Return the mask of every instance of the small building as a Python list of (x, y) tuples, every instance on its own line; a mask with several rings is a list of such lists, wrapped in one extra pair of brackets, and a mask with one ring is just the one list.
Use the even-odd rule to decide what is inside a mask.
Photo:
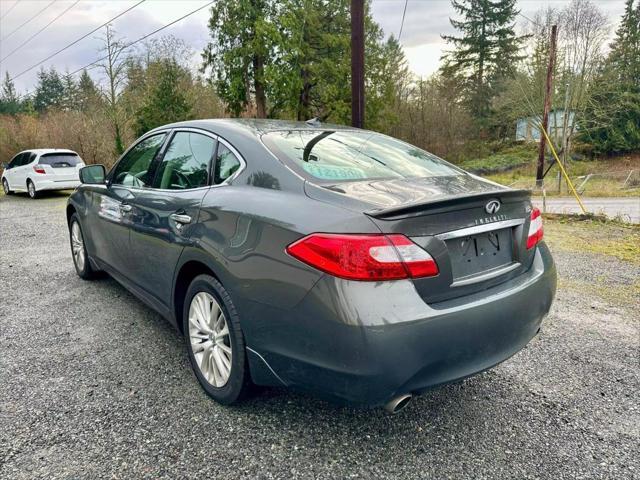
[[(542, 115), (537, 116), (525, 117), (517, 119), (516, 134), (516, 141), (537, 142), (540, 140), (540, 130), (539, 126), (542, 120)], [(550, 112), (549, 116), (548, 131), (552, 140), (557, 143), (562, 139), (563, 133), (564, 117), (565, 113), (564, 109), (558, 109)], [(570, 111), (567, 120), (567, 124), (571, 131), (571, 126), (575, 120), (575, 112)], [(576, 126), (574, 130), (578, 128)]]

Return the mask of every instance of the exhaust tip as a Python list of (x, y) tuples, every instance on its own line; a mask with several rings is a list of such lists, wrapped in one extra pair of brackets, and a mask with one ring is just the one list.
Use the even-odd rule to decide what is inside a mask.
[(384, 407), (387, 412), (391, 414), (395, 414), (399, 412), (405, 408), (410, 402), (412, 398), (411, 394), (399, 395), (401, 396), (396, 397), (387, 403)]

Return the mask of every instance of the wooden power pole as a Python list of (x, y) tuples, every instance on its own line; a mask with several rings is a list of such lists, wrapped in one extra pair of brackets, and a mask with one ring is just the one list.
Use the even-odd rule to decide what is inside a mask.
[(351, 0), (351, 79), (352, 101), (352, 126), (359, 128), (364, 128), (365, 91), (364, 93), (364, 0)]
[[(553, 25), (551, 29), (551, 34), (548, 65), (547, 72), (543, 115), (541, 128), (548, 133), (548, 119), (551, 106), (553, 91), (553, 73), (555, 62), (557, 38), (557, 25)], [(541, 187), (543, 183), (546, 140), (544, 134), (540, 131), (540, 138), (536, 178), (536, 186)]]

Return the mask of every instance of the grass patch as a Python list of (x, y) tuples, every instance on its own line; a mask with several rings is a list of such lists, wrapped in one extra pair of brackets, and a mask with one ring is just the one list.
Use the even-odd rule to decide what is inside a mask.
[(530, 145), (514, 145), (503, 149), (500, 151), (484, 157), (465, 160), (460, 163), (460, 167), (477, 174), (488, 175), (508, 171), (519, 168), (522, 168), (532, 163), (535, 159), (535, 149)]
[(545, 239), (554, 250), (578, 252), (586, 252), (604, 255), (609, 255), (636, 265), (640, 265), (640, 226), (611, 221), (604, 221), (598, 218), (575, 219), (546, 216), (545, 221)]
[[(580, 161), (571, 161), (566, 170), (577, 189), (584, 179), (578, 178), (591, 174), (595, 174), (585, 185), (581, 194), (590, 197), (624, 197), (640, 195), (640, 155), (602, 160)], [(536, 154), (529, 163), (511, 169), (499, 171), (490, 171), (482, 174), (487, 178), (498, 183), (516, 188), (533, 188), (535, 183), (536, 163)], [(546, 194), (550, 196), (560, 195), (564, 196), (571, 195), (563, 178), (561, 184), (561, 190), (558, 192), (557, 184), (558, 167), (554, 166), (545, 178)], [(621, 188), (627, 176), (632, 169), (634, 173), (626, 186), (631, 188)]]

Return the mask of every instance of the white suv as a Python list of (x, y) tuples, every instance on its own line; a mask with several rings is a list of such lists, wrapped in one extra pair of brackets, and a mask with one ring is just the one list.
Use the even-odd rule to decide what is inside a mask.
[(59, 190), (76, 188), (80, 184), (79, 177), (79, 171), (85, 164), (77, 153), (71, 150), (55, 149), (36, 149), (20, 152), (14, 157), (5, 168), (1, 178), (5, 195), (18, 191), (26, 191), (31, 198), (36, 198), (39, 192), (45, 190)]

